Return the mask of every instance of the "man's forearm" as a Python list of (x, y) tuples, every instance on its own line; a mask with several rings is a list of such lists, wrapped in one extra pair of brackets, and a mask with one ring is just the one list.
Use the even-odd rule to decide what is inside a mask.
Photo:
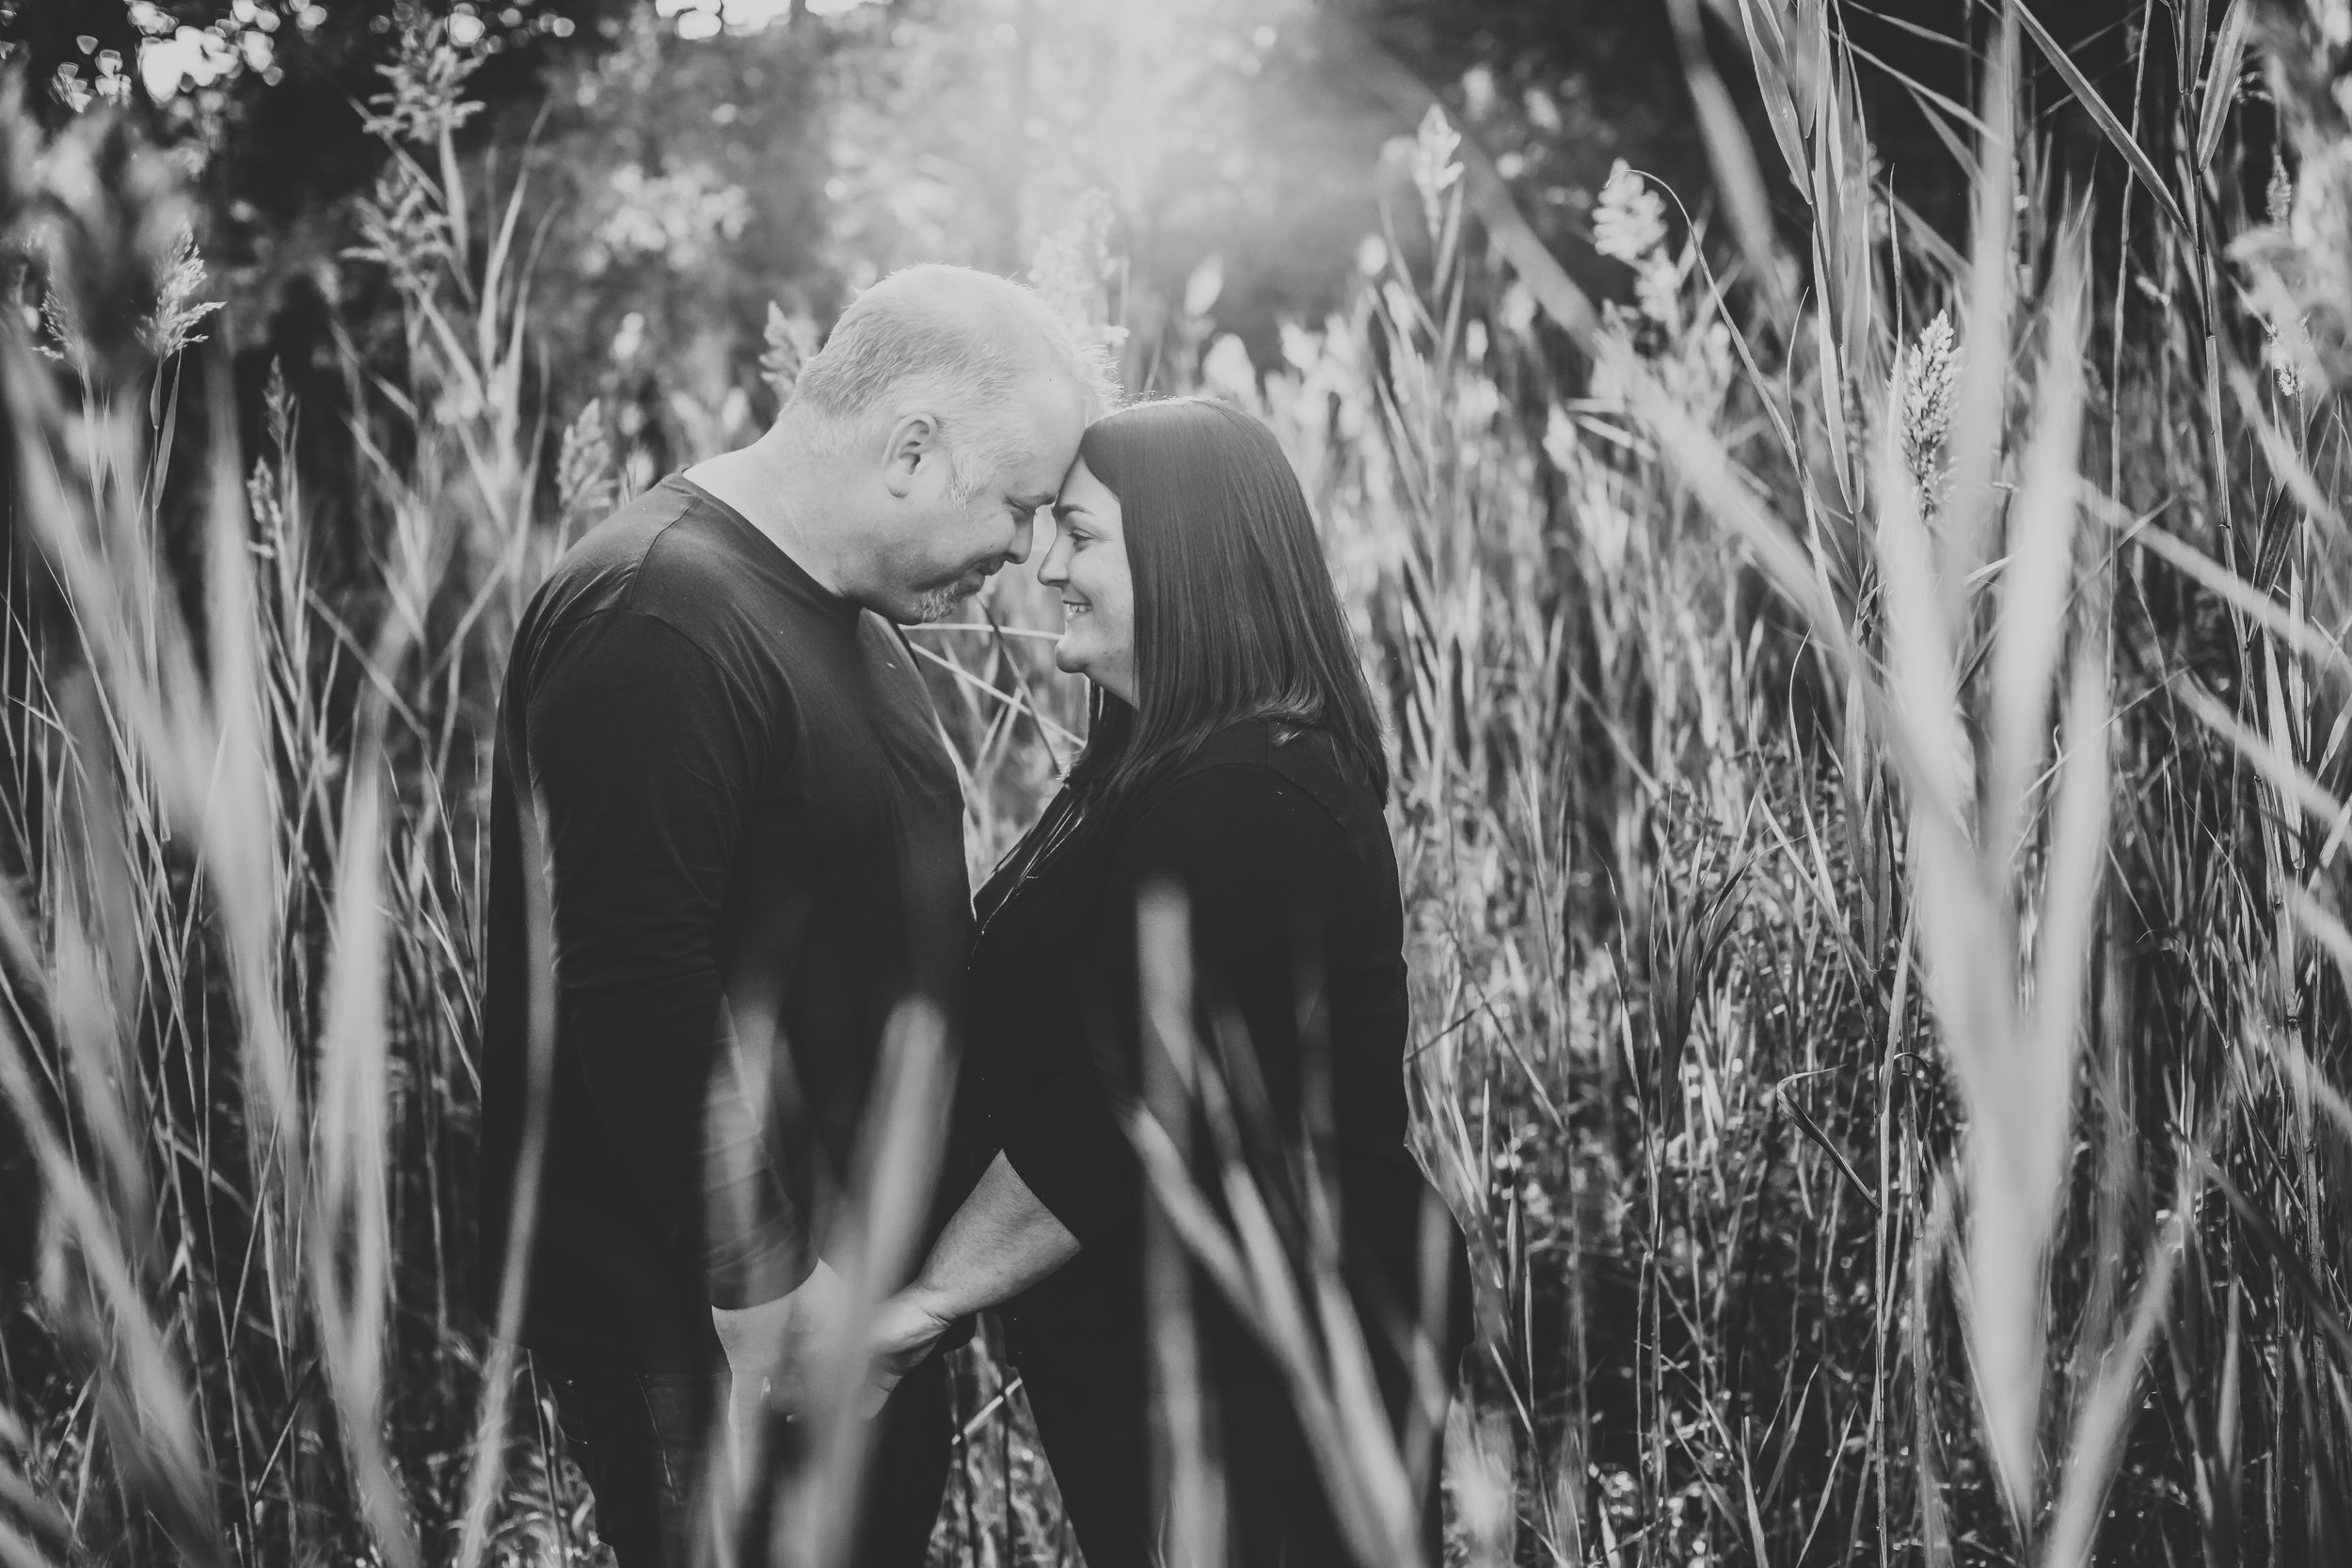
[(920, 1275), (908, 1293), (944, 1322), (993, 1307), (1017, 1296), (1061, 1268), (1080, 1252), (1081, 1243), (1030, 1189), (1002, 1152), (994, 1157), (973, 1194), (961, 1204), (930, 1251)]

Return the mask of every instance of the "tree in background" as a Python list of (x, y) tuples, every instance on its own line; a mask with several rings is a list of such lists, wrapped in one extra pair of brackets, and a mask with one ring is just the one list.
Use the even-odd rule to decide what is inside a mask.
[(10, 0), (0, 4), (0, 50), (27, 76), (48, 119), (112, 103), (150, 122), (200, 172), (200, 244), (238, 323), (248, 438), (272, 360), (315, 407), (342, 397), (329, 317), (353, 325), (363, 355), (383, 348), (364, 328), (392, 315), (383, 278), (349, 262), (356, 205), (380, 177), (386, 153), (362, 122), (404, 16), (443, 14), (469, 55), (467, 93), (486, 106), (457, 137), (487, 202), (530, 170), (538, 343), (558, 426), (593, 395), (659, 468), (764, 418), (754, 362), (768, 300), (813, 321), (890, 266), (935, 258), (1017, 275), (1089, 190), (1110, 197), (1129, 315), (1144, 323), (1175, 319), (1187, 290), (1263, 363), (1278, 362), (1279, 320), (1319, 320), (1350, 283), (1383, 186), (1406, 176), (1380, 150), (1408, 125), (1352, 69), (1368, 43), (1443, 90), (1555, 241), (1581, 237), (1606, 173), (1620, 156), (1665, 180), (1697, 207), (1706, 182), (1662, 8), (1436, 4), (1434, 0), (1179, 0), (1138, 16), (1098, 0), (895, 0), (746, 5), (743, 0), (362, 0), (327, 7), (302, 0)]

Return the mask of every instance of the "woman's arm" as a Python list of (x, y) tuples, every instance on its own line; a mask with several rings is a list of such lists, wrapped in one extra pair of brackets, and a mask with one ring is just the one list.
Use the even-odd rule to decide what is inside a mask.
[(870, 1338), (869, 1415), (954, 1321), (1013, 1298), (1058, 1270), (1080, 1252), (1080, 1243), (1030, 1189), (1002, 1152), (994, 1157), (974, 1192), (959, 1208), (933, 1246), (916, 1281), (879, 1307)]
[(935, 1244), (918, 1280), (879, 1310), (872, 1339), (875, 1387), (886, 1392), (956, 1319), (1020, 1295), (1069, 1261), (1088, 1241), (1114, 1246), (1138, 1224), (1144, 1182), (1117, 1106), (1134, 1088), (1138, 1005), (1136, 902), (1144, 887), (1167, 879), (1184, 889), (1190, 905), (1195, 965), (1210, 990), (1245, 1025), (1253, 1103), (1271, 1088), (1275, 1122), (1287, 1128), (1297, 1117), (1297, 969), (1291, 953), (1298, 915), (1327, 918), (1333, 877), (1348, 851), (1323, 809), (1268, 769), (1218, 768), (1182, 781), (1124, 832), (1108, 866), (1094, 945), (1075, 969), (1073, 982), (1087, 989), (1080, 1011), (1110, 1032), (1122, 1083), (1106, 1083), (1085, 1055), (1064, 1066), (1015, 1117), (984, 1177)]

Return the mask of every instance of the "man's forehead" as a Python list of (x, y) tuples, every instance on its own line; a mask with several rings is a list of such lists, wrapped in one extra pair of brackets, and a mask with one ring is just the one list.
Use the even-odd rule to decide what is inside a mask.
[(1021, 395), (1025, 398), (1043, 433), (1050, 433), (1055, 439), (1068, 438), (1073, 444), (1083, 431), (1089, 411), (1090, 394), (1077, 379), (1057, 369), (1038, 371), (1025, 379)]
[(1086, 424), (1087, 403), (1083, 390), (1064, 378), (1038, 378), (1017, 394), (1026, 404), (1028, 433), (1023, 451), (1009, 475), (1018, 495), (1057, 493), (1064, 473), (1074, 459)]
[(1057, 462), (1052, 454), (1032, 452), (1026, 454), (1009, 470), (1006, 476), (1008, 497), (1014, 504), (1032, 509), (1051, 505), (1058, 496), (1069, 464)]

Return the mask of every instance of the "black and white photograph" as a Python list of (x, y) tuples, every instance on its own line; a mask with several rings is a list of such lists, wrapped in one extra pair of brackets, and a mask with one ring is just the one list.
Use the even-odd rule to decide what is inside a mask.
[(0, 1568), (2352, 1568), (2352, 4), (2344, 0), (0, 0)]

